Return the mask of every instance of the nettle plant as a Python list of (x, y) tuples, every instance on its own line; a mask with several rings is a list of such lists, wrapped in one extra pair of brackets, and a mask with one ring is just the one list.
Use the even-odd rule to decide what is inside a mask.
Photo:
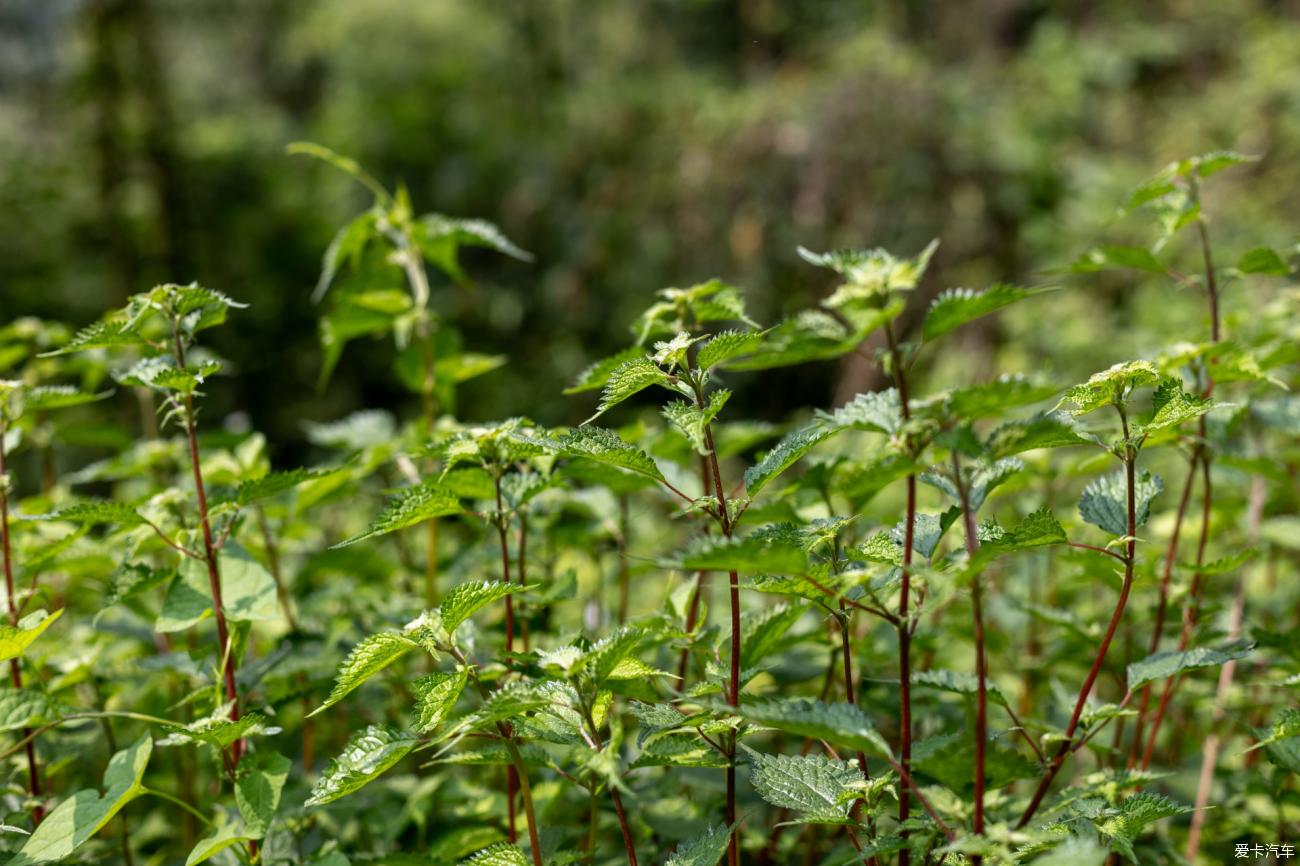
[[(389, 192), (349, 159), (302, 145), (363, 183), (374, 202), (334, 238), (321, 277), (324, 383), (351, 338), (390, 334), (419, 412), (406, 424), (380, 409), (304, 425), (318, 463), (274, 472), (263, 436), (202, 417), (202, 399), (224, 366), (199, 340), (242, 306), (199, 285), (161, 285), (77, 333), (25, 319), (0, 330), (0, 507), (7, 618), (0, 641), (12, 684), (0, 693), (8, 777), (1, 841), (14, 863), (519, 864), (1068, 864), (1209, 862), (1231, 845), (1285, 841), (1295, 822), (1300, 723), (1290, 695), (1300, 673), (1295, 627), (1297, 400), (1286, 391), (1300, 358), (1291, 257), (1260, 246), (1219, 267), (1201, 185), (1246, 158), (1219, 152), (1175, 163), (1137, 190), (1125, 210), (1155, 218), (1150, 245), (1104, 245), (1079, 257), (1070, 280), (1124, 279), (1130, 292), (1184, 292), (1205, 328), (1144, 352), (1070, 384), (1037, 370), (934, 388), (953, 333), (1001, 311), (1045, 319), (1070, 286), (943, 290), (911, 327), (907, 300), (929, 275), (934, 243), (911, 258), (877, 250), (798, 253), (836, 281), (821, 302), (765, 329), (748, 316), (741, 291), (718, 280), (661, 291), (632, 328), (633, 346), (582, 371), (568, 395), (600, 394), (589, 422), (551, 430), (522, 417), (475, 423), (454, 418), (454, 386), (505, 361), (461, 350), (426, 267), (463, 286), (459, 250), (468, 244), (526, 257), (489, 223), (414, 215), (405, 191)], [(841, 358), (878, 332), (884, 389), (807, 411), (786, 427), (735, 416), (731, 387), (775, 367)], [(96, 421), (121, 396), (142, 435), (122, 436), (120, 420)], [(92, 448), (103, 458), (61, 472)]]

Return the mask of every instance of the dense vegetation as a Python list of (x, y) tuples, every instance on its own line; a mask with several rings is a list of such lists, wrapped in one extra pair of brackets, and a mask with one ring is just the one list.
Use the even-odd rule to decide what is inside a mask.
[[(318, 282), (321, 387), (348, 364), (353, 340), (390, 334), (394, 377), (418, 399), (406, 419), (375, 408), (305, 428), (319, 459), (306, 466), (272, 466), (265, 437), (202, 412), (227, 364), (204, 340), (246, 314), (238, 296), (198, 285), (160, 284), (89, 324), (17, 318), (0, 330), (0, 520), (8, 618), (0, 643), (13, 685), (0, 693), (8, 776), (3, 842), (14, 864), (54, 862), (329, 864), (798, 863), (1218, 863), (1239, 846), (1294, 839), (1300, 734), (1295, 576), (1298, 325), (1293, 253), (1272, 237), (1224, 245), (1202, 190), (1256, 163), (1224, 150), (1171, 163), (1121, 202), (1128, 238), (1087, 248), (1049, 284), (945, 289), (908, 325), (908, 298), (937, 263), (938, 241), (905, 256), (879, 249), (797, 250), (820, 299), (771, 323), (754, 320), (741, 290), (718, 279), (663, 291), (630, 325), (629, 347), (588, 367), (566, 392), (590, 419), (573, 427), (456, 416), (451, 407), (507, 359), (462, 348), (440, 298), (470, 283), (461, 256), (476, 247), (527, 262), (533, 258), (489, 222), (417, 211), (411, 196), (323, 147), (301, 143), (283, 171), (339, 171), (364, 187), (371, 203), (337, 230)], [(1061, 378), (1035, 349), (1064, 327), (1071, 296), (1118, 274), (1166, 285), (1164, 316), (1183, 330), (1130, 354), (1100, 327), (1091, 335), (1106, 364), (1080, 381)], [(807, 402), (780, 426), (734, 411), (732, 385), (781, 381), (774, 371), (854, 355), (877, 367), (883, 384), (833, 406)], [(963, 361), (962, 332), (1019, 310), (1042, 333), (1014, 367), (982, 371)], [(100, 459), (66, 468), (64, 448), (104, 451)], [(553, 399), (536, 390), (517, 414)]]

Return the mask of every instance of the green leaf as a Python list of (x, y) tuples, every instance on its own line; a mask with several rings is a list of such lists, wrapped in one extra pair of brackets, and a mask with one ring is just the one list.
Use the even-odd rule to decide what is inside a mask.
[(152, 741), (146, 733), (127, 748), (113, 755), (103, 777), (104, 794), (88, 789), (79, 791), (59, 804), (29, 836), (15, 857), (9, 861), (9, 866), (27, 866), (34, 863), (51, 863), (63, 860), (106, 825), (123, 807), (141, 793), (141, 783), (152, 749)]
[(460, 583), (449, 592), (440, 605), (440, 611), (444, 628), (448, 634), (453, 634), (458, 627), (473, 614), (485, 606), (506, 596), (525, 588), (517, 584), (508, 584), (501, 581), (486, 580), (482, 581)]
[(548, 446), (568, 456), (588, 459), (630, 471), (657, 481), (663, 481), (664, 477), (654, 460), (642, 450), (623, 440), (611, 430), (594, 427), (579, 427), (548, 443)]
[(798, 428), (785, 436), (754, 465), (744, 472), (744, 481), (748, 496), (755, 496), (772, 481), (820, 443), (836, 432), (836, 428), (818, 420)]
[(258, 713), (245, 713), (237, 720), (233, 720), (228, 717), (229, 705), (218, 707), (212, 715), (186, 724), (169, 724), (164, 727), (169, 733), (169, 737), (159, 741), (159, 745), (167, 746), (191, 743), (202, 743), (210, 746), (219, 751), (224, 750), (251, 733), (263, 732), (265, 717)]
[(312, 303), (318, 303), (324, 297), (341, 266), (347, 263), (355, 263), (368, 243), (376, 236), (376, 223), (383, 213), (373, 208), (362, 213), (345, 224), (335, 235), (327, 247), (322, 259), (321, 272), (312, 294)]
[[(961, 695), (974, 696), (978, 691), (978, 679), (975, 674), (941, 669), (934, 669), (913, 674), (911, 680), (913, 684)], [(989, 700), (1003, 706), (1007, 705), (1006, 699), (998, 685), (986, 678), (986, 693)]]
[(231, 847), (258, 837), (247, 833), (242, 825), (236, 821), (218, 821), (208, 834), (197, 842), (187, 858), (185, 866), (194, 866), (208, 860)]
[(858, 394), (848, 403), (831, 413), (819, 412), (818, 417), (839, 428), (850, 428), (892, 435), (900, 431), (903, 425), (903, 419), (898, 392), (893, 388), (881, 391)]
[(744, 537), (701, 536), (694, 539), (676, 559), (667, 561), (664, 566), (690, 571), (708, 571), (760, 573), (801, 573), (807, 569), (807, 553), (801, 548), (764, 537), (751, 535)]
[(1112, 849), (1121, 853), (1134, 864), (1140, 863), (1131, 845), (1147, 826), (1159, 820), (1191, 812), (1191, 808), (1176, 803), (1163, 795), (1143, 792), (1129, 797), (1122, 802), (1115, 814), (1098, 823), (1098, 829), (1112, 839)]
[(943, 396), (948, 415), (961, 419), (970, 419), (1001, 415), (1009, 408), (1037, 403), (1056, 395), (1061, 389), (1052, 382), (1040, 377), (1016, 374), (1000, 376), (984, 383), (953, 389)]
[(54, 351), (43, 353), (42, 357), (56, 356), (94, 349), (107, 348), (143, 344), (143, 337), (138, 333), (136, 324), (129, 321), (106, 320), (93, 323), (83, 328), (68, 342)]
[(1260, 274), (1274, 276), (1284, 276), (1290, 273), (1291, 268), (1279, 254), (1270, 248), (1260, 247), (1246, 251), (1239, 260), (1236, 269), (1243, 274)]
[(1181, 380), (1174, 378), (1165, 378), (1157, 387), (1153, 396), (1153, 416), (1149, 421), (1136, 427), (1132, 434), (1135, 437), (1146, 435), (1174, 427), (1205, 414), (1214, 406), (1209, 399), (1190, 394), (1184, 390)]
[(6, 661), (20, 657), (31, 644), (55, 621), (63, 614), (63, 608), (48, 614), (42, 609), (27, 615), (15, 626), (5, 623), (0, 626), (0, 661)]
[(766, 755), (743, 746), (753, 762), (751, 781), (758, 793), (771, 804), (799, 812), (805, 821), (839, 823), (848, 818), (850, 805), (856, 785), (862, 781), (861, 770), (844, 761), (837, 761), (815, 754), (800, 756)]
[(1157, 368), (1153, 363), (1145, 361), (1132, 361), (1117, 364), (1092, 376), (1084, 383), (1074, 386), (1067, 390), (1063, 399), (1075, 404), (1074, 415), (1083, 415), (1110, 404), (1124, 401), (1132, 388), (1156, 385), (1161, 378)]
[(762, 344), (766, 332), (733, 330), (726, 330), (715, 335), (699, 347), (696, 358), (696, 364), (700, 369), (707, 370), (743, 355), (751, 354)]
[(739, 708), (725, 707), (718, 708), (754, 723), (775, 728), (798, 736), (824, 740), (840, 746), (888, 757), (892, 754), (888, 745), (859, 706), (847, 703), (826, 703), (804, 698), (744, 700)]
[(1104, 246), (1089, 250), (1072, 263), (1070, 270), (1079, 273), (1089, 273), (1112, 269), (1127, 269), (1162, 274), (1166, 272), (1165, 267), (1148, 248), (1125, 246)]
[(736, 371), (757, 371), (790, 366), (802, 363), (834, 359), (856, 349), (870, 333), (896, 317), (904, 309), (905, 303), (900, 298), (892, 300), (880, 307), (848, 307), (834, 312), (820, 309), (805, 310), (768, 330), (756, 352), (733, 359), (725, 365), (726, 369)]
[(385, 507), (365, 531), (334, 545), (331, 549), (341, 548), (370, 538), (391, 533), (426, 521), (433, 518), (458, 514), (463, 510), (456, 495), (439, 482), (426, 482), (404, 489), (390, 499)]
[(717, 866), (718, 862), (727, 850), (731, 835), (730, 830), (724, 825), (711, 825), (701, 834), (679, 845), (663, 866)]
[(220, 372), (223, 366), (217, 361), (206, 361), (196, 366), (177, 367), (169, 357), (155, 356), (140, 360), (116, 378), (123, 384), (163, 391), (172, 391), (187, 395), (195, 393), (199, 387), (205, 383), (207, 378)]
[(1134, 690), (1147, 683), (1168, 678), (1189, 670), (1220, 666), (1228, 662), (1246, 657), (1253, 649), (1253, 645), (1245, 641), (1236, 641), (1216, 649), (1205, 647), (1192, 648), (1184, 651), (1160, 651), (1127, 666), (1128, 689)]
[(589, 673), (594, 684), (600, 686), (613, 677), (620, 667), (636, 649), (643, 639), (643, 633), (638, 629), (624, 627), (616, 630), (595, 644), (584, 658), (584, 666)]
[(1031, 861), (1031, 866), (1103, 866), (1108, 856), (1108, 850), (1097, 843), (1092, 837), (1070, 836), (1061, 844), (1056, 846), (1049, 852)]
[(298, 468), (292, 470), (268, 473), (259, 478), (242, 482), (236, 490), (236, 501), (242, 506), (280, 494), (306, 482), (332, 474), (332, 470), (316, 470), (304, 468)]
[(814, 265), (829, 268), (844, 277), (846, 281), (825, 303), (832, 307), (898, 290), (913, 289), (925, 271), (938, 243), (935, 239), (914, 258), (898, 258), (882, 248), (863, 250), (843, 249), (821, 254), (814, 253), (802, 247), (797, 250), (802, 259)]
[(584, 423), (589, 423), (615, 406), (647, 388), (657, 385), (677, 393), (676, 389), (672, 387), (670, 377), (647, 356), (640, 356), (622, 363), (611, 372), (602, 392), (602, 397), (595, 414)]
[(246, 756), (240, 763), (235, 785), (235, 797), (247, 834), (255, 839), (265, 835), (278, 809), (284, 785), (292, 768), (292, 762), (286, 757), (274, 752)]
[(97, 401), (109, 396), (111, 392), (96, 393), (82, 391), (72, 386), (39, 386), (25, 389), (22, 398), (24, 412), (56, 410), (85, 404)]
[(460, 861), (459, 866), (531, 866), (530, 862), (519, 849), (507, 842), (499, 842), (479, 851), (467, 859)]
[(1068, 537), (1058, 521), (1047, 508), (1042, 508), (1027, 516), (1013, 528), (1002, 533), (991, 542), (990, 546), (1001, 552), (1006, 552), (1029, 549), (1046, 545), (1067, 543)]
[[(1096, 478), (1085, 487), (1078, 506), (1081, 517), (1086, 521), (1116, 536), (1128, 536), (1127, 485), (1125, 475), (1123, 471)], [(1154, 498), (1163, 491), (1163, 482), (1161, 478), (1142, 471), (1135, 479), (1135, 528), (1144, 525), (1149, 517), (1151, 504)]]
[(412, 735), (389, 726), (371, 725), (364, 730), (353, 735), (337, 758), (333, 759), (313, 788), (305, 806), (324, 805), (356, 791), (393, 766), (410, 752), (420, 742)]
[(664, 407), (663, 414), (668, 421), (690, 441), (691, 445), (698, 454), (706, 456), (711, 453), (707, 444), (706, 431), (732, 394), (728, 389), (718, 389), (710, 394), (707, 406), (703, 409), (698, 408), (695, 404), (684, 401), (675, 401)]
[(43, 691), (29, 688), (7, 688), (0, 692), (0, 732), (19, 730), (26, 727), (34, 727), (59, 718), (61, 714), (55, 701)]
[(109, 524), (129, 528), (146, 524), (145, 518), (133, 508), (125, 503), (113, 501), (90, 501), (76, 504), (52, 513), (40, 515), (33, 515), (27, 519), (40, 520), (61, 521), (91, 525)]
[(996, 458), (1010, 456), (1042, 448), (1053, 448), (1087, 444), (1092, 441), (1080, 434), (1075, 420), (1066, 413), (1053, 411), (1039, 414), (1027, 419), (1005, 423), (994, 429), (987, 442), (989, 453)]
[[(218, 562), (224, 611), (228, 620), (239, 622), (262, 622), (276, 620), (280, 615), (274, 577), (242, 548), (227, 544), (218, 555)], [(172, 582), (155, 626), (156, 631), (167, 633), (179, 631), (191, 627), (211, 615), (213, 606), (210, 580), (205, 562), (187, 557), (181, 563), (177, 576)]]
[(469, 281), (459, 266), (458, 255), (461, 246), (470, 246), (488, 248), (521, 261), (532, 261), (533, 256), (511, 242), (496, 225), (481, 219), (454, 218), (439, 214), (428, 214), (421, 217), (414, 227), (414, 241), (426, 258), (459, 284), (467, 285)]
[(805, 613), (805, 607), (801, 605), (777, 605), (746, 617), (742, 625), (741, 667), (746, 669), (757, 666), (777, 647), (784, 636)]
[(962, 288), (950, 289), (939, 294), (931, 304), (925, 316), (922, 330), (925, 341), (932, 341), (963, 325), (1031, 296), (1040, 293), (1045, 290), (1004, 284), (999, 284), (982, 291)]
[(416, 680), (411, 684), (416, 698), (418, 717), (416, 729), (419, 733), (428, 733), (434, 730), (448, 717), (468, 682), (468, 675), (463, 669), (452, 673), (434, 673)]
[(627, 362), (644, 356), (645, 352), (641, 347), (635, 346), (626, 349), (614, 355), (599, 360), (592, 363), (579, 374), (573, 385), (563, 390), (563, 394), (570, 395), (603, 388), (614, 371)]
[(340, 665), (336, 674), (334, 687), (325, 701), (308, 716), (314, 715), (337, 703), (377, 673), (419, 646), (418, 642), (405, 635), (394, 632), (381, 632), (367, 637), (354, 647)]

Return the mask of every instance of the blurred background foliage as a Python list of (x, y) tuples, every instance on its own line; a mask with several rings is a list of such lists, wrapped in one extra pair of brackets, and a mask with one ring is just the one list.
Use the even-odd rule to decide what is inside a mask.
[[(324, 250), (337, 227), (367, 204), (365, 191), (328, 167), (284, 154), (287, 142), (308, 138), (356, 158), (389, 186), (404, 179), (417, 210), (490, 219), (537, 258), (531, 265), (481, 250), (466, 257), (475, 288), (435, 285), (434, 307), (459, 328), (466, 348), (508, 355), (510, 364), (463, 389), (457, 414), (471, 420), (525, 414), (545, 424), (581, 422), (590, 406), (558, 393), (586, 363), (628, 343), (626, 326), (660, 288), (720, 277), (744, 288), (760, 322), (803, 307), (830, 288), (827, 275), (800, 262), (795, 247), (885, 246), (910, 256), (935, 236), (943, 243), (910, 312), (913, 324), (938, 290), (1003, 281), (1066, 284), (1064, 290), (970, 329), (929, 375), (936, 386), (995, 370), (1053, 368), (1082, 374), (1204, 329), (1202, 301), (1159, 276), (1141, 290), (1132, 271), (1073, 277), (1063, 269), (1088, 246), (1109, 241), (1148, 244), (1149, 229), (1114, 216), (1128, 189), (1172, 159), (1221, 147), (1261, 155), (1262, 161), (1228, 174), (1209, 191), (1216, 246), (1230, 263), (1248, 246), (1291, 247), (1300, 217), (1300, 3), (1293, 0), (1098, 0), (1088, 3), (1010, 0), (965, 4), (905, 0), (512, 0), (20, 0), (0, 4), (0, 321), (31, 314), (83, 325), (156, 282), (197, 280), (253, 305), (213, 345), (233, 366), (233, 378), (210, 391), (216, 416), (266, 432), (278, 461), (303, 460), (303, 420), (329, 420), (366, 406), (415, 415), (417, 401), (393, 374), (393, 346), (381, 339), (352, 343), (331, 382), (319, 391), (318, 309), (309, 301)], [(827, 406), (875, 384), (870, 345), (846, 360), (737, 380), (737, 412), (779, 421), (797, 406)], [(1248, 316), (1250, 299), (1228, 295), (1224, 309)]]

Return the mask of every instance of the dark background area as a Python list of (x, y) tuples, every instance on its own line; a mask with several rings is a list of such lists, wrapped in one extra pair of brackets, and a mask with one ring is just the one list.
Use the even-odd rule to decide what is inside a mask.
[[(575, 423), (591, 413), (591, 401), (558, 393), (587, 362), (627, 344), (631, 321), (659, 288), (719, 277), (745, 288), (760, 322), (801, 308), (830, 288), (829, 275), (800, 261), (795, 247), (884, 246), (910, 256), (934, 236), (943, 242), (911, 315), (942, 287), (1049, 281), (1084, 248), (1106, 240), (1149, 241), (1143, 222), (1115, 219), (1126, 190), (1169, 160), (1225, 146), (1263, 156), (1261, 162), (1216, 181), (1209, 204), (1228, 261), (1244, 243), (1293, 244), (1300, 142), (1300, 3), (1253, 0), (878, 2), (835, 0), (435, 0), (11, 0), (0, 5), (0, 320), (30, 314), (83, 325), (155, 282), (197, 280), (252, 304), (210, 339), (233, 366), (233, 378), (210, 391), (219, 415), (240, 407), (285, 458), (302, 447), (302, 419), (328, 420), (365, 406), (413, 414), (415, 401), (392, 375), (392, 343), (370, 339), (350, 345), (330, 385), (318, 392), (317, 308), (309, 301), (324, 249), (337, 226), (368, 204), (363, 190), (318, 163), (284, 155), (287, 142), (309, 138), (356, 158), (388, 185), (404, 179), (418, 210), (490, 219), (537, 258), (531, 265), (479, 251), (466, 256), (476, 289), (436, 285), (434, 306), (462, 332), (466, 348), (509, 355), (511, 364), (462, 390), (458, 415), (483, 419), (524, 413), (543, 423)], [(965, 334), (935, 377), (1051, 365), (1066, 357), (1086, 371), (1149, 348), (1202, 308), (1167, 284), (1139, 294), (1130, 275), (1096, 275)], [(795, 406), (831, 404), (873, 384), (868, 350), (843, 362), (736, 379), (735, 411), (779, 421)]]

